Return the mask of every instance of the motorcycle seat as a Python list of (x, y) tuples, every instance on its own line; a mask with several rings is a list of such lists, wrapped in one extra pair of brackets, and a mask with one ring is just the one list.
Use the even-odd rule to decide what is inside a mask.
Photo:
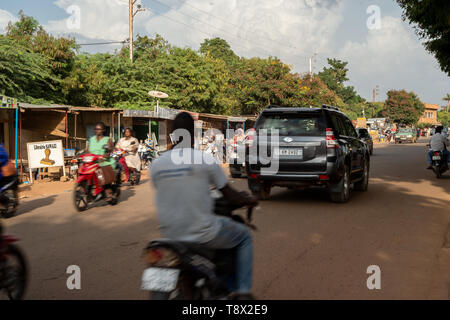
[(180, 241), (168, 239), (158, 239), (150, 242), (148, 247), (155, 247), (159, 246), (173, 248), (179, 255), (184, 255), (189, 252), (195, 253), (200, 255), (210, 260), (214, 258), (215, 254), (215, 250), (206, 248), (200, 244), (192, 242)]

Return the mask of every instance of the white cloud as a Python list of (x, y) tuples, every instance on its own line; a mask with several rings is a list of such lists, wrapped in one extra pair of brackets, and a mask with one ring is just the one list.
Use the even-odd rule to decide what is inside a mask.
[(307, 64), (307, 56), (328, 47), (337, 27), (342, 19), (343, 1), (321, 0), (273, 0), (219, 1), (187, 0), (181, 6), (175, 7), (164, 14), (166, 17), (159, 15), (154, 15), (144, 23), (148, 33), (158, 32), (171, 41), (179, 45), (189, 45), (197, 48), (204, 38), (211, 36), (218, 36), (227, 40), (239, 55), (250, 56), (262, 56), (275, 55), (292, 64), (300, 63)]
[(91, 39), (102, 40), (106, 39), (111, 40), (124, 40), (128, 38), (128, 9), (126, 3), (122, 0), (59, 0), (54, 3), (59, 7), (66, 10), (70, 7), (79, 7), (80, 18), (79, 29), (71, 27), (67, 22), (70, 15), (68, 12), (68, 18), (61, 20), (50, 20), (45, 27), (48, 31), (58, 34), (65, 34), (78, 35), (85, 38)]
[(349, 62), (349, 78), (358, 91), (367, 98), (371, 98), (372, 90), (377, 84), (381, 86), (382, 94), (379, 99), (383, 101), (385, 92), (391, 89), (403, 89), (415, 91), (425, 100), (436, 103), (440, 103), (441, 93), (445, 88), (445, 82), (449, 86), (448, 78), (441, 72), (435, 59), (432, 55), (428, 54), (413, 32), (400, 18), (385, 16), (381, 22), (381, 29), (368, 31), (366, 39), (362, 42), (355, 42), (349, 41), (338, 51), (337, 56)]
[[(313, 52), (328, 49), (329, 43), (342, 19), (342, 13), (344, 0), (248, 0), (244, 1), (232, 0), (211, 1), (197, 0), (160, 0), (163, 4), (153, 1), (142, 2), (151, 6), (149, 11), (139, 13), (135, 19), (135, 33), (160, 34), (173, 44), (198, 48), (203, 39), (213, 36), (221, 37), (229, 41), (233, 48), (239, 55), (250, 56), (264, 56), (275, 55), (293, 65), (302, 65), (301, 72), (308, 64), (308, 58)], [(54, 3), (64, 10), (71, 6), (78, 6), (80, 10), (80, 29), (68, 29), (67, 19), (48, 22), (44, 27), (52, 33), (74, 35), (78, 38), (120, 40), (128, 38), (128, 8), (126, 0), (59, 0)], [(163, 16), (157, 13), (166, 10)]]
[(9, 12), (5, 10), (0, 9), (0, 34), (2, 34), (6, 32), (6, 28), (8, 24), (10, 21), (14, 23), (17, 19), (14, 15)]

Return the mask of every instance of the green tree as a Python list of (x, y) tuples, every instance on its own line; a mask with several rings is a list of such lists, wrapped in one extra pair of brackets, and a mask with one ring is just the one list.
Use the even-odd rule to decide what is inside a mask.
[[(136, 40), (133, 41), (133, 49), (134, 61), (141, 60), (155, 61), (158, 56), (167, 54), (170, 52), (171, 46), (160, 34), (156, 34), (154, 38), (151, 38), (147, 36), (143, 36), (137, 35)], [(128, 45), (124, 45), (120, 51), (120, 55), (124, 58), (129, 58), (129, 49)]]
[(388, 117), (395, 122), (406, 124), (416, 124), (418, 120), (425, 110), (425, 106), (414, 92), (409, 93), (404, 90), (390, 90), (387, 94), (388, 98), (385, 102), (385, 107), (382, 114)]
[(450, 125), (450, 112), (446, 111), (439, 111), (437, 114), (437, 118), (440, 123), (445, 127)]
[(447, 94), (446, 96), (442, 98), (442, 100), (447, 102), (447, 104), (446, 111), (449, 112), (450, 104), (450, 94)]
[(349, 80), (347, 76), (349, 70), (347, 69), (348, 62), (343, 61), (336, 59), (327, 59), (328, 63), (330, 67), (324, 67), (323, 71), (319, 72), (319, 76), (322, 81), (326, 84), (329, 89), (333, 91), (347, 104), (355, 104), (364, 102), (364, 99), (360, 97), (352, 86), (345, 86), (344, 83)]
[(398, 3), (403, 10), (403, 20), (409, 20), (410, 24), (413, 24), (419, 37), (426, 40), (424, 44), (426, 49), (435, 56), (439, 63), (442, 70), (450, 76), (450, 34), (449, 30), (450, 20), (450, 2), (447, 0), (397, 0)]
[(234, 65), (239, 61), (239, 57), (235, 54), (226, 40), (217, 37), (212, 39), (205, 39), (201, 45), (199, 50), (202, 55), (209, 56), (216, 59), (220, 59), (224, 61), (226, 65), (230, 67)]
[(5, 37), (0, 36), (0, 87), (3, 94), (17, 98), (25, 102), (42, 102), (44, 101), (51, 102), (57, 99), (58, 94), (57, 89), (60, 80), (53, 75), (50, 62), (48, 58), (37, 53), (31, 52), (25, 47)]
[(44, 56), (49, 65), (54, 80), (52, 84), (55, 90), (51, 89), (51, 97), (46, 93), (41, 94), (47, 98), (54, 102), (64, 103), (66, 100), (62, 93), (62, 80), (68, 76), (73, 68), (75, 59), (77, 46), (74, 39), (70, 39), (62, 37), (57, 38), (47, 33), (41, 25), (33, 17), (27, 16), (21, 11), (19, 13), (20, 19), (13, 24), (10, 22), (7, 27), (5, 37), (20, 46), (24, 50)]

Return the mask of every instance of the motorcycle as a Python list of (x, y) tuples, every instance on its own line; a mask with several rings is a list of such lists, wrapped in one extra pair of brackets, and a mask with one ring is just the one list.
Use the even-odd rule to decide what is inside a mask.
[(158, 151), (153, 147), (153, 144), (151, 140), (146, 140), (144, 145), (140, 146), (140, 148), (138, 152), (141, 160), (141, 168), (143, 169), (147, 169), (154, 159), (156, 159), (159, 155)]
[[(14, 216), (16, 212), (19, 201), (18, 196), (18, 176), (14, 175), (9, 182), (0, 188), (0, 205), (2, 206), (0, 209), (0, 215), (4, 218), (9, 218)], [(2, 179), (7, 179), (6, 177)]]
[[(150, 241), (144, 251), (144, 257), (148, 268), (144, 272), (142, 278), (142, 290), (151, 291), (151, 300), (199, 300), (222, 299), (227, 297), (234, 291), (233, 284), (235, 269), (235, 248), (226, 250), (213, 250), (191, 242), (186, 242), (164, 239)], [(230, 205), (225, 199), (221, 198), (215, 201), (215, 214), (226, 216), (240, 223), (246, 224), (249, 228), (256, 230), (255, 226), (251, 224), (253, 207), (248, 208), (246, 221), (239, 215), (233, 213), (238, 207)]]
[[(141, 172), (137, 171), (133, 173), (128, 166), (126, 162), (126, 158), (125, 158), (128, 153), (126, 150), (118, 148), (111, 154), (111, 157), (117, 161), (120, 167), (121, 171), (121, 173), (123, 172), (125, 176), (124, 181), (125, 184), (129, 181), (131, 185), (135, 185), (139, 184), (141, 176)], [(135, 144), (134, 140), (130, 145), (134, 145)], [(119, 175), (122, 176), (122, 174)]]
[(132, 173), (126, 162), (125, 156), (127, 155), (127, 151), (126, 151), (122, 149), (116, 149), (111, 155), (111, 157), (117, 161), (121, 169), (120, 178), (122, 181), (122, 174), (123, 172), (124, 176), (123, 182), (125, 183), (130, 182), (131, 185), (135, 185), (139, 184), (141, 176), (141, 173), (138, 171), (134, 173)]
[(111, 198), (106, 200), (110, 205), (115, 205), (118, 203), (120, 192), (120, 171), (115, 173), (116, 177), (113, 183), (102, 186), (100, 180), (104, 178), (101, 171), (99, 163), (103, 160), (103, 156), (91, 154), (81, 154), (78, 161), (82, 164), (78, 171), (78, 178), (74, 186), (73, 197), (74, 205), (79, 212), (87, 210), (91, 204), (99, 201), (107, 197), (105, 190), (111, 190)]
[(438, 179), (442, 176), (442, 174), (449, 170), (448, 162), (444, 160), (444, 155), (442, 151), (433, 151), (432, 154), (432, 169)]
[(21, 300), (25, 293), (28, 282), (28, 266), (24, 255), (19, 247), (13, 243), (18, 241), (18, 239), (12, 236), (3, 234), (2, 226), (0, 224), (0, 295), (5, 294), (9, 300)]

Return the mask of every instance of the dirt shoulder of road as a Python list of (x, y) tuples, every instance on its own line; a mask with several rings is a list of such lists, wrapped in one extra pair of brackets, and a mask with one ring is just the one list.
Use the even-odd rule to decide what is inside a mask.
[(41, 181), (37, 180), (32, 184), (21, 184), (19, 187), (19, 199), (33, 198), (52, 195), (58, 194), (71, 191), (73, 189), (74, 181), (61, 182), (59, 181), (44, 181), (46, 180)]
[[(21, 184), (19, 187), (19, 199), (26, 199), (31, 198), (42, 197), (59, 194), (72, 191), (74, 186), (74, 180), (70, 180), (65, 182), (57, 181), (42, 180), (38, 180), (31, 184)], [(142, 178), (146, 178), (148, 174), (145, 169), (142, 173)]]

